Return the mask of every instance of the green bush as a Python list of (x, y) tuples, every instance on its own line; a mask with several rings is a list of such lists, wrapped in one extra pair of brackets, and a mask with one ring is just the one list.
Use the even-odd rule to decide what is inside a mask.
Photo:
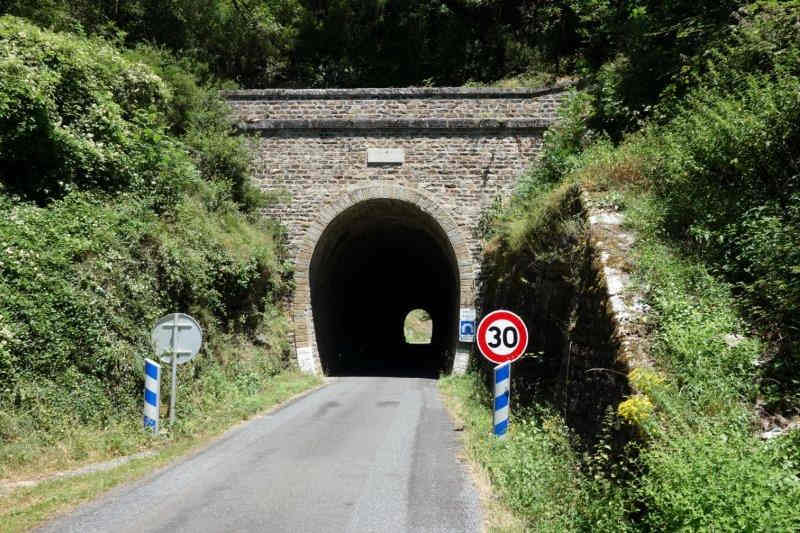
[[(577, 117), (589, 116), (591, 126), (609, 128), (608, 135), (591, 133), (589, 126), (571, 121), (569, 112), (544, 140), (541, 165), (527, 175), (511, 205), (496, 217), (489, 254), (516, 256), (491, 274), (489, 284), (519, 276), (519, 265), (536, 266), (548, 244), (553, 249), (565, 231), (553, 231), (560, 223), (557, 199), (579, 184), (599, 203), (626, 210), (628, 223), (637, 231), (634, 274), (650, 305), (647, 328), (648, 351), (655, 364), (647, 387), (634, 383), (635, 391), (621, 409), (641, 441), (633, 457), (615, 455), (601, 443), (582, 458), (542, 446), (523, 431), (495, 455), (481, 459), (520, 513), (548, 518), (555, 508), (564, 518), (557, 528), (603, 529), (613, 515), (624, 527), (647, 531), (795, 531), (800, 529), (800, 491), (797, 430), (770, 443), (757, 438), (757, 404), (766, 412), (796, 415), (800, 401), (800, 149), (799, 2), (760, 2), (740, 9), (728, 25), (717, 24), (730, 6), (701, 4), (688, 8), (717, 10), (684, 26), (673, 26), (638, 42), (664, 38), (654, 49), (626, 51), (593, 73), (589, 97), (571, 100), (587, 106)], [(709, 45), (675, 63), (674, 51), (664, 47), (675, 39)], [(649, 62), (659, 56), (669, 59), (661, 80), (641, 79)], [(552, 475), (552, 463), (559, 461), (582, 473), (567, 483)], [(588, 496), (609, 503), (607, 515), (595, 514), (597, 506), (578, 503)], [(544, 425), (536, 415), (515, 420), (517, 428)], [(664, 4), (641, 15), (643, 25), (651, 27)], [(532, 282), (519, 299), (530, 298), (537, 289)], [(549, 494), (540, 481), (558, 488), (558, 495)], [(635, 475), (612, 477), (615, 468)], [(662, 90), (643, 95), (642, 88)], [(604, 525), (593, 520), (605, 516)]]
[(9, 192), (43, 204), (77, 189), (112, 192), (137, 191), (151, 195), (164, 210), (176, 200), (179, 189), (196, 177), (180, 144), (166, 134), (164, 116), (158, 111), (170, 105), (171, 95), (168, 86), (144, 65), (127, 61), (121, 53), (102, 41), (79, 39), (63, 34), (50, 33), (11, 17), (3, 17), (0, 21), (0, 177)]
[[(733, 13), (733, 23), (706, 47), (690, 58), (682, 68), (680, 77), (674, 82), (685, 90), (698, 86), (716, 89), (719, 93), (739, 91), (745, 85), (750, 76), (764, 76), (774, 80), (787, 76), (796, 76), (800, 74), (800, 5), (797, 0), (779, 2), (763, 1), (751, 3)], [(672, 87), (659, 106), (662, 110), (679, 103), (677, 87)]]
[(800, 376), (798, 349), (800, 345), (800, 316), (795, 312), (800, 304), (800, 257), (798, 250), (800, 227), (800, 168), (800, 79), (786, 76), (774, 81), (764, 77), (750, 77), (740, 92), (720, 95), (715, 89), (702, 89), (695, 92), (675, 119), (662, 128), (651, 130), (647, 142), (660, 146), (660, 151), (650, 155), (645, 165), (648, 179), (664, 206), (663, 226), (671, 236), (693, 245), (689, 248), (704, 258), (719, 273), (735, 284), (746, 303), (746, 312), (773, 343), (775, 355), (766, 369), (770, 401), (776, 406), (797, 405)]
[(744, 213), (754, 206), (773, 201), (785, 206), (800, 187), (800, 182), (793, 162), (800, 158), (800, 129), (797, 122), (800, 117), (800, 79), (786, 76), (775, 82), (753, 76), (739, 93), (721, 94), (713, 89), (702, 89), (693, 93), (678, 116), (660, 132), (659, 138), (662, 142), (662, 159), (655, 162), (650, 172), (651, 180), (670, 208), (667, 221), (676, 233), (689, 232), (699, 243), (716, 238), (720, 229), (741, 219)]
[[(645, 127), (615, 145), (602, 136), (590, 143), (571, 142), (555, 133), (544, 140), (542, 167), (533, 171), (508, 209), (496, 219), (494, 250), (514, 250), (522, 264), (535, 264), (541, 249), (534, 243), (554, 241), (556, 217), (549, 215), (553, 199), (578, 181), (588, 190), (606, 191), (603, 203), (629, 208), (629, 220), (638, 231), (636, 265), (652, 311), (651, 353), (663, 385), (638, 394), (653, 413), (636, 427), (643, 442), (631, 469), (636, 475), (621, 484), (610, 479), (604, 466), (592, 482), (582, 481), (580, 493), (603, 498), (636, 530), (795, 531), (800, 527), (800, 489), (795, 436), (789, 435), (776, 445), (755, 438), (753, 404), (766, 401), (765, 408), (796, 412), (800, 387), (800, 366), (797, 359), (800, 297), (799, 214), (800, 80), (796, 77), (795, 46), (786, 40), (798, 29), (778, 27), (797, 16), (797, 10), (762, 7), (742, 11), (742, 20), (717, 47), (731, 50), (728, 63), (719, 62), (694, 72), (696, 77), (685, 98), (664, 99), (659, 123), (641, 121)], [(606, 70), (611, 95), (627, 68), (624, 57)], [(591, 111), (615, 102), (595, 96), (588, 113), (622, 116), (632, 108)], [(602, 445), (578, 462), (583, 472), (596, 472), (595, 457), (603, 456)], [(523, 512), (552, 504), (552, 496), (542, 496), (543, 502), (529, 497), (518, 507)], [(586, 506), (564, 525), (591, 524), (592, 506)], [(518, 482), (526, 460), (517, 457), (504, 475)], [(747, 335), (756, 323), (768, 343)], [(758, 50), (762, 34), (763, 50), (781, 52), (774, 57)], [(546, 454), (532, 449), (528, 453), (535, 457)], [(576, 499), (574, 490), (562, 490)]]
[[(108, 42), (43, 31), (17, 18), (0, 18), (0, 257), (0, 402), (6, 407), (0, 422), (0, 468), (29, 464), (40, 453), (49, 456), (58, 452), (47, 447), (57, 440), (63, 441), (66, 456), (85, 460), (87, 435), (108, 426), (118, 437), (107, 453), (121, 453), (144, 442), (136, 423), (141, 407), (142, 359), (151, 355), (148, 329), (160, 315), (181, 310), (198, 317), (204, 329), (205, 347), (197, 361), (181, 371), (186, 416), (199, 415), (211, 408), (198, 399), (207, 387), (217, 397), (239, 397), (256, 392), (264, 379), (289, 366), (283, 315), (278, 308), (291, 288), (277, 224), (261, 218), (254, 210), (261, 198), (248, 189), (249, 163), (243, 140), (235, 134), (215, 84), (202, 84), (197, 73), (203, 66), (173, 60), (167, 53), (144, 47), (122, 53)], [(268, 345), (255, 347), (256, 337)]]
[[(800, 304), (800, 240), (800, 168), (800, 77), (761, 75), (739, 78), (737, 89), (727, 92), (712, 84), (696, 89), (685, 99), (673, 119), (660, 126), (652, 124), (627, 138), (618, 147), (601, 139), (569, 159), (572, 169), (563, 174), (566, 181), (578, 180), (590, 187), (655, 193), (658, 213), (653, 213), (655, 227), (647, 230), (668, 236), (707, 264), (712, 275), (722, 276), (734, 286), (741, 308), (770, 342), (769, 354), (761, 357), (768, 362), (761, 369), (763, 388), (770, 408), (792, 411), (800, 402), (800, 316), (795, 312)], [(531, 198), (511, 212), (509, 227), (521, 226), (527, 212), (537, 212), (539, 203)]]
[(531, 170), (520, 178), (514, 201), (524, 200), (538, 193), (540, 188), (546, 184), (558, 183), (578, 165), (579, 161), (578, 155), (595, 140), (595, 135), (587, 126), (587, 119), (593, 109), (591, 99), (586, 92), (572, 91), (568, 94), (566, 102), (558, 109), (558, 122), (544, 132), (541, 158)]
[(800, 480), (790, 471), (783, 468), (769, 450), (750, 436), (710, 431), (702, 431), (692, 435), (671, 435), (646, 451), (642, 458), (647, 474), (641, 477), (640, 495), (646, 509), (644, 523), (649, 530), (664, 531), (797, 531), (800, 526)]
[(650, 352), (662, 374), (658, 385), (642, 388), (656, 407), (652, 419), (640, 428), (647, 439), (639, 454), (641, 473), (634, 481), (631, 493), (643, 510), (642, 525), (645, 530), (752, 531), (795, 531), (800, 523), (800, 482), (797, 477), (796, 453), (785, 447), (763, 442), (754, 435), (752, 406), (755, 400), (757, 384), (753, 377), (764, 344), (746, 335), (747, 323), (740, 317), (730, 286), (713, 276), (705, 265), (674, 250), (672, 241), (664, 242), (663, 224), (664, 206), (658, 197), (632, 200), (628, 219), (639, 232), (638, 255), (639, 275), (647, 288), (657, 326)]
[(127, 58), (145, 63), (170, 87), (172, 97), (170, 103), (164, 110), (170, 130), (186, 144), (198, 169), (206, 181), (221, 182), (221, 191), (245, 211), (252, 212), (264, 205), (267, 199), (250, 181), (251, 152), (241, 136), (236, 134), (229, 106), (219, 96), (219, 90), (236, 87), (233, 83), (216, 81), (208, 71), (207, 66), (187, 58), (176, 59), (169, 52), (146, 45), (139, 45), (125, 54)]

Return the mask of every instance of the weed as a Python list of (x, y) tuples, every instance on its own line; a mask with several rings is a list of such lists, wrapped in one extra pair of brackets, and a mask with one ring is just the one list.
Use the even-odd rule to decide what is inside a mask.
[[(465, 426), (467, 452), (471, 460), (487, 471), (497, 498), (502, 501), (520, 518), (526, 530), (545, 531), (625, 531), (628, 527), (626, 502), (622, 495), (622, 489), (598, 472), (596, 478), (587, 476), (582, 468), (582, 460), (574, 450), (573, 437), (559, 416), (547, 410), (512, 411), (509, 439), (499, 442), (490, 432), (491, 424), (490, 395), (476, 373), (461, 377), (447, 377), (440, 380), (440, 388), (449, 397)], [(497, 517), (489, 517), (490, 523), (499, 522)]]

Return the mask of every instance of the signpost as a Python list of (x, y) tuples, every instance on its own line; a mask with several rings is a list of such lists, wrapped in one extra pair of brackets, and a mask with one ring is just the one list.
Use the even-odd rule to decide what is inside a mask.
[(196, 357), (202, 344), (202, 329), (194, 318), (182, 313), (174, 313), (165, 316), (158, 320), (152, 330), (151, 339), (156, 356), (163, 362), (171, 365), (170, 424), (175, 422), (175, 406), (177, 371), (177, 365), (187, 363)]
[(510, 377), (511, 363), (520, 358), (524, 353), (528, 343), (528, 330), (521, 318), (514, 313), (506, 310), (496, 310), (485, 316), (481, 321), (477, 330), (477, 341), (480, 352), (491, 362), (496, 365), (494, 369), (494, 434), (500, 439), (506, 438), (508, 427), (508, 417), (510, 409)]
[(493, 431), (499, 440), (505, 439), (507, 435), (510, 405), (510, 377), (511, 363), (505, 363), (494, 368), (494, 398), (493, 421)]
[(496, 364), (511, 363), (523, 355), (528, 343), (528, 330), (520, 317), (512, 312), (505, 310), (497, 310), (490, 313), (483, 318), (478, 326), (477, 339), (479, 350), (488, 360)]

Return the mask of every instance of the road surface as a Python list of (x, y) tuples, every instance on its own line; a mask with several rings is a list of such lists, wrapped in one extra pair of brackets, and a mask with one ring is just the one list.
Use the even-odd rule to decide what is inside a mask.
[(135, 484), (116, 489), (98, 501), (79, 508), (75, 512), (45, 525), (40, 531), (109, 532), (216, 532), (417, 531), (421, 532), (480, 531), (482, 519), (477, 493), (465, 469), (458, 461), (459, 438), (439, 398), (435, 380), (416, 378), (349, 377), (335, 379), (331, 384), (271, 414), (256, 419), (236, 429), (200, 453)]

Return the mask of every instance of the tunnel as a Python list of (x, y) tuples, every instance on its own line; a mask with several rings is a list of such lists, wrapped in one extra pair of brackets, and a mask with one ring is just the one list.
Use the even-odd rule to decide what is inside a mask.
[[(332, 220), (317, 241), (310, 264), (309, 278), (314, 329), (321, 366), (326, 375), (373, 375), (435, 377), (441, 372), (449, 370), (456, 342), (459, 299), (459, 275), (456, 257), (446, 233), (434, 218), (413, 203), (394, 199), (370, 199), (353, 205)], [(409, 311), (423, 309), (431, 319), (432, 327), (429, 344), (408, 343), (404, 333), (404, 324)]]

